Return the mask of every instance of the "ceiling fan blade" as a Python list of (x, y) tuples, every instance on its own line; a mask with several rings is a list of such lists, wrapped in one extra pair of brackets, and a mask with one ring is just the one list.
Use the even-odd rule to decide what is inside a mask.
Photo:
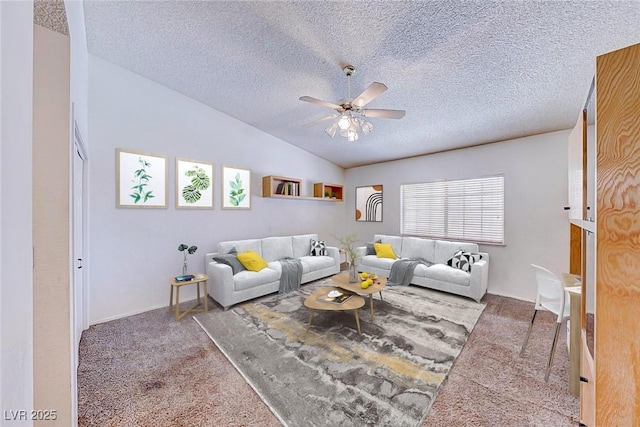
[(366, 110), (362, 110), (362, 115), (366, 117), (388, 118), (391, 119), (400, 119), (404, 117), (407, 111), (403, 110), (377, 109), (368, 109)]
[(357, 97), (352, 101), (352, 105), (354, 105), (361, 108), (377, 97), (388, 89), (386, 85), (378, 82), (374, 82)]
[(333, 103), (308, 96), (303, 96), (299, 98), (302, 102), (303, 101), (322, 106), (327, 107), (332, 109), (341, 110), (342, 108), (341, 106)]
[(333, 119), (338, 117), (341, 115), (338, 113), (336, 113), (329, 116), (327, 116), (304, 125), (306, 127), (311, 127), (316, 125), (327, 120)]

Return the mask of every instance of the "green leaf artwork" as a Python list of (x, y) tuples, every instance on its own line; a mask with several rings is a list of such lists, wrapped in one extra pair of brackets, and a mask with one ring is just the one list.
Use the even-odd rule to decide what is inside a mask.
[(201, 193), (197, 188), (192, 185), (188, 185), (183, 188), (182, 192), (182, 196), (184, 200), (188, 203), (195, 203), (199, 200), (201, 199)]
[(135, 191), (128, 196), (133, 197), (134, 203), (144, 203), (155, 196), (152, 190), (147, 191), (146, 188), (152, 176), (147, 173), (147, 169), (152, 165), (149, 162), (140, 157), (139, 158), (138, 162), (140, 166), (134, 173), (135, 178), (131, 181), (135, 184), (130, 188)]
[(202, 195), (201, 191), (208, 189), (211, 185), (211, 181), (204, 169), (194, 164), (193, 169), (192, 169), (185, 172), (185, 176), (191, 177), (191, 184), (185, 186), (182, 190), (182, 198), (188, 203), (195, 203), (201, 199)]
[(242, 182), (240, 178), (240, 173), (236, 173), (235, 180), (229, 181), (229, 186), (230, 184), (231, 191), (229, 195), (229, 202), (234, 206), (239, 206), (241, 202), (245, 199), (246, 195), (244, 191)]

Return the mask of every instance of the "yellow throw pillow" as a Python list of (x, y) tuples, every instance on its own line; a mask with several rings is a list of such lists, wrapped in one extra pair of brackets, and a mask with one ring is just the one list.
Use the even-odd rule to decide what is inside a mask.
[(394, 252), (391, 245), (392, 244), (374, 243), (374, 247), (376, 254), (377, 258), (385, 258), (396, 259), (397, 257)]
[(248, 250), (247, 252), (239, 253), (237, 254), (237, 258), (244, 267), (248, 270), (252, 271), (257, 272), (263, 269), (268, 266), (267, 262), (258, 254), (254, 251)]

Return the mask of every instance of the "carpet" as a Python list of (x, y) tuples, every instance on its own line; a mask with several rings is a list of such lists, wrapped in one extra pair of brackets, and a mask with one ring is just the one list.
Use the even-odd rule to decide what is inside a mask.
[(357, 334), (353, 312), (316, 311), (309, 333), (305, 334), (309, 313), (303, 304), (305, 298), (319, 287), (332, 284), (329, 278), (306, 285), (291, 294), (271, 296), (237, 306), (227, 311), (213, 311), (195, 316), (196, 320), (282, 423), (291, 426), (317, 426), (330, 425), (353, 426), (379, 425), (416, 426), (425, 418), (438, 392), (484, 308), (484, 304), (463, 298), (414, 286), (386, 288), (383, 292), (384, 303), (376, 298), (374, 302), (375, 320), (371, 322), (367, 309), (360, 310), (362, 335)]

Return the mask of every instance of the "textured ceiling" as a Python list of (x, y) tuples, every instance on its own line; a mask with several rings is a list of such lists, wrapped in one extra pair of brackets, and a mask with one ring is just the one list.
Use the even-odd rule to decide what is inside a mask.
[[(585, 100), (593, 75), (596, 55), (640, 42), (640, 2), (598, 1), (513, 1), (335, 2), (261, 1), (257, 2), (123, 1), (84, 1), (89, 52), (164, 85), (290, 143), (344, 167), (350, 167), (570, 128), (575, 122)], [(374, 81), (385, 83), (390, 89), (370, 103), (367, 107), (407, 110), (405, 118), (398, 120), (371, 118), (375, 130), (355, 143), (337, 136), (332, 140), (323, 131), (328, 122), (309, 127), (304, 126), (331, 113), (330, 109), (302, 102), (298, 98), (305, 95), (333, 102), (346, 96), (346, 81), (341, 68), (348, 63), (357, 67), (352, 82), (352, 95), (356, 95)]]

